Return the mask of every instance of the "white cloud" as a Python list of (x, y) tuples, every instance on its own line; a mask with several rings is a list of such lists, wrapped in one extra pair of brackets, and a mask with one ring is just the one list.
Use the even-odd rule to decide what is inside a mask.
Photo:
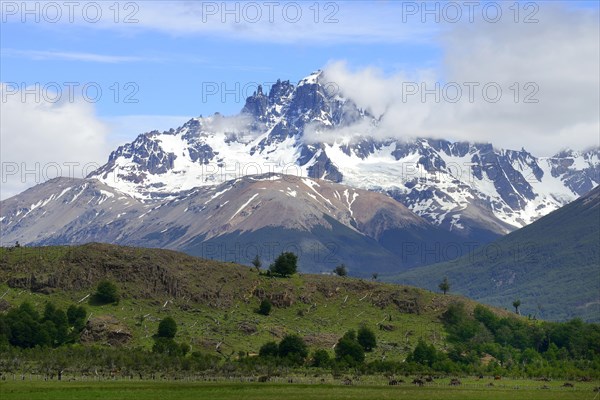
[[(223, 132), (232, 135), (243, 135), (240, 139), (252, 140), (257, 136), (263, 133), (266, 128), (263, 124), (257, 125), (253, 117), (247, 114), (242, 114), (231, 116), (224, 116), (220, 114), (216, 114), (208, 118), (204, 119), (203, 123), (208, 131)], [(252, 127), (256, 128), (253, 131)]]
[[(538, 14), (539, 24), (515, 24), (510, 17), (494, 24), (483, 21), (446, 27), (442, 42), (444, 53), (443, 70), (403, 71), (388, 77), (380, 71), (371, 68), (353, 72), (342, 62), (333, 62), (325, 68), (325, 77), (339, 85), (343, 94), (378, 115), (385, 111), (379, 128), (372, 134), (377, 137), (399, 137), (424, 136), (462, 140), (491, 142), (500, 147), (520, 149), (524, 147), (537, 155), (549, 155), (565, 147), (580, 149), (600, 145), (600, 95), (599, 16), (597, 10), (569, 10), (564, 7), (542, 2)], [(431, 93), (423, 98), (424, 89), (435, 89), (435, 81), (439, 82), (439, 103)], [(456, 104), (449, 101), (455, 98), (455, 87), (449, 82), (457, 82), (463, 93)], [(503, 93), (498, 102), (492, 102), (495, 95), (494, 87), (500, 87)], [(480, 86), (473, 86), (473, 102), (468, 98), (470, 81)], [(482, 90), (485, 84), (490, 85), (487, 100)], [(524, 103), (527, 95), (538, 103)], [(416, 95), (410, 95), (410, 90), (415, 90), (414, 84), (418, 84)], [(517, 86), (519, 90), (516, 103), (515, 98)], [(349, 134), (347, 128), (339, 134)]]
[[(145, 1), (121, 3), (118, 15), (112, 2), (87, 2), (93, 4), (88, 11), (91, 15), (85, 15), (82, 4), (77, 7), (73, 21), (68, 20), (68, 6), (63, 7), (63, 17), (57, 23), (67, 27), (75, 26), (116, 31), (126, 36), (145, 31), (159, 32), (174, 36), (209, 36), (253, 42), (274, 43), (288, 43), (313, 45), (339, 43), (379, 43), (420, 42), (429, 40), (439, 28), (434, 24), (423, 24), (416, 18), (402, 23), (402, 2), (383, 1), (321, 2), (278, 2), (260, 1), (256, 2), (190, 1)], [(9, 22), (20, 22), (20, 14), (6, 16)], [(101, 7), (98, 19), (96, 9)]]
[(56, 60), (79, 61), (88, 62), (109, 63), (113, 64), (126, 62), (159, 61), (161, 59), (153, 58), (138, 57), (130, 56), (122, 56), (101, 54), (78, 52), (50, 51), (26, 50), (20, 50), (7, 48), (2, 50), (2, 57), (23, 57), (35, 60)]
[(94, 105), (79, 99), (69, 102), (54, 102), (44, 101), (44, 97), (22, 96), (20, 92), (14, 92), (14, 87), (6, 91), (3, 83), (0, 89), (2, 100), (0, 107), (0, 158), (2, 169), (0, 184), (0, 199), (8, 198), (30, 187), (57, 176), (66, 176), (81, 178), (106, 162), (111, 151), (123, 144), (130, 141), (139, 134), (154, 130), (165, 131), (182, 125), (192, 117), (186, 116), (160, 115), (131, 115), (108, 117), (100, 117), (96, 115)]
[(108, 153), (107, 140), (109, 128), (98, 119), (91, 104), (81, 101), (54, 103), (36, 99), (30, 96), (24, 98), (18, 93), (8, 95), (3, 84), (0, 91), (3, 92), (0, 107), (0, 139), (2, 145), (0, 151), (2, 172), (0, 198), (7, 198), (27, 188), (57, 176), (69, 176), (80, 178), (105, 161)]
[(380, 131), (381, 130), (375, 128), (368, 120), (362, 120), (357, 123), (332, 130), (320, 130), (318, 123), (310, 123), (305, 126), (302, 139), (308, 144), (323, 143), (332, 143), (341, 140), (345, 142), (351, 142), (354, 140), (365, 137), (377, 137)]

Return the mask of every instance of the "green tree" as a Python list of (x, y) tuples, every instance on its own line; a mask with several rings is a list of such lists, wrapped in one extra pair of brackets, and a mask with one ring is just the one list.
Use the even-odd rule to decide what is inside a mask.
[(30, 303), (24, 302), (17, 308), (10, 309), (4, 319), (7, 326), (6, 330), (9, 335), (8, 340), (11, 345), (23, 348), (31, 348), (37, 346), (47, 346), (52, 345), (56, 334), (56, 328), (52, 321), (46, 321), (42, 323), (42, 319), (39, 314)]
[(318, 349), (313, 353), (311, 366), (315, 367), (324, 368), (328, 367), (331, 363), (331, 359), (329, 354), (326, 350), (322, 349)]
[(260, 269), (262, 265), (262, 262), (259, 255), (257, 253), (255, 257), (252, 261), (252, 264), (255, 268), (257, 272), (260, 272)]
[(157, 335), (155, 335), (159, 338), (164, 338), (173, 339), (177, 332), (177, 326), (176, 322), (172, 317), (168, 316), (161, 320), (158, 327)]
[(279, 275), (285, 277), (293, 275), (297, 270), (297, 264), (298, 256), (291, 252), (282, 252), (277, 258), (274, 263), (270, 265), (269, 269), (272, 274)]
[(341, 264), (337, 266), (336, 266), (333, 272), (337, 275), (342, 277), (347, 276), (348, 272), (346, 267), (345, 264)]
[(303, 339), (296, 335), (286, 335), (279, 344), (278, 353), (281, 358), (290, 358), (299, 363), (304, 361), (304, 360), (308, 355), (308, 349)]
[(154, 343), (152, 351), (155, 353), (165, 354), (171, 356), (184, 356), (189, 352), (190, 348), (189, 344), (175, 342), (174, 338), (177, 332), (177, 325), (175, 321), (172, 317), (168, 316), (161, 320), (158, 327), (156, 336), (154, 334)]
[(356, 334), (353, 330), (347, 332), (337, 343), (335, 349), (336, 359), (340, 361), (346, 361), (348, 364), (353, 365), (358, 364), (364, 362), (365, 356), (363, 347), (359, 343), (356, 338)]
[(447, 277), (444, 277), (443, 281), (438, 285), (439, 289), (443, 292), (444, 296), (450, 289), (450, 284)]
[(0, 349), (1, 349), (3, 345), (7, 344), (10, 336), (10, 327), (4, 316), (0, 314)]
[(279, 353), (279, 348), (276, 342), (268, 342), (264, 344), (260, 347), (259, 353), (259, 357), (263, 358), (272, 357), (277, 357)]
[(261, 301), (258, 311), (258, 313), (266, 316), (269, 315), (272, 309), (272, 304), (267, 297)]
[(344, 334), (342, 338), (348, 339), (354, 341), (356, 341), (356, 332), (353, 330), (349, 330)]
[(433, 363), (435, 363), (439, 359), (437, 351), (433, 345), (429, 345), (421, 338), (412, 353), (408, 355), (407, 361), (429, 366), (431, 367)]
[[(68, 337), (68, 321), (67, 316), (63, 310), (57, 308), (52, 302), (47, 302), (45, 306), (44, 315), (42, 322), (42, 327), (48, 334), (52, 341), (53, 345), (60, 345), (66, 342)], [(49, 321), (49, 324), (45, 323)]]
[(499, 327), (499, 319), (492, 311), (485, 307), (481, 305), (477, 305), (474, 310), (474, 316), (477, 321), (482, 322), (493, 334)]
[(359, 328), (357, 336), (357, 342), (361, 345), (365, 352), (371, 352), (377, 345), (376, 337), (373, 331), (364, 325)]
[(18, 313), (23, 313), (29, 315), (33, 320), (37, 321), (41, 318), (40, 317), (39, 313), (35, 310), (31, 303), (30, 304), (27, 300), (20, 305), (18, 309)]
[(87, 315), (87, 311), (86, 311), (85, 307), (81, 306), (70, 305), (67, 310), (67, 318), (69, 323), (73, 328), (75, 332), (80, 332), (84, 328)]
[(520, 362), (524, 365), (532, 364), (536, 362), (537, 361), (541, 360), (541, 355), (535, 350), (531, 348), (526, 348), (521, 354), (520, 358)]
[(188, 344), (175, 342), (172, 338), (162, 337), (156, 337), (154, 343), (152, 350), (154, 353), (158, 353), (173, 356), (184, 356), (188, 352), (190, 348)]
[(118, 290), (115, 284), (109, 281), (105, 280), (98, 284), (96, 292), (94, 296), (95, 300), (105, 304), (112, 303), (118, 303), (120, 298), (119, 295)]
[(519, 314), (519, 307), (521, 306), (521, 302), (520, 299), (515, 299), (512, 304), (515, 309), (515, 313), (518, 314)]

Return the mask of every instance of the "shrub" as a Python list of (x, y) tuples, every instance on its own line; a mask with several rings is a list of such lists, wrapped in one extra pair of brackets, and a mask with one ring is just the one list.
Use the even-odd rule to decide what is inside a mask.
[(172, 317), (167, 317), (160, 321), (158, 328), (158, 331), (156, 336), (160, 338), (168, 338), (172, 339), (175, 337), (177, 330), (177, 325), (175, 321)]
[(153, 346), (152, 352), (157, 353), (164, 354), (172, 356), (183, 356), (188, 353), (190, 348), (188, 344), (175, 342), (172, 338), (162, 337), (157, 337)]
[(335, 349), (336, 359), (340, 361), (345, 361), (351, 365), (358, 364), (364, 362), (365, 356), (363, 347), (360, 344), (356, 339), (356, 335), (354, 331), (348, 331), (338, 342)]
[(325, 350), (321, 349), (317, 349), (313, 354), (312, 361), (311, 365), (314, 367), (326, 368), (327, 367), (331, 364), (331, 359), (329, 353)]
[(252, 264), (255, 268), (257, 272), (260, 272), (260, 269), (262, 265), (262, 263), (258, 254), (257, 253), (254, 259), (253, 258)]
[(119, 295), (118, 290), (115, 284), (109, 281), (103, 281), (98, 284), (96, 292), (94, 296), (94, 299), (99, 302), (104, 304), (113, 303), (119, 303)]
[(269, 299), (266, 298), (261, 301), (258, 311), (258, 313), (266, 316), (270, 314), (272, 308), (272, 304), (269, 300)]
[(376, 337), (373, 331), (366, 327), (367, 326), (363, 326), (358, 330), (357, 339), (358, 342), (366, 352), (371, 352), (377, 345)]
[(296, 335), (286, 335), (282, 340), (279, 345), (278, 349), (278, 353), (281, 358), (290, 358), (294, 360), (299, 362), (304, 360), (308, 355), (308, 350), (306, 345), (303, 339)]
[(279, 353), (279, 348), (276, 342), (268, 342), (261, 346), (261, 347), (259, 351), (259, 356), (263, 358), (270, 357), (277, 357)]
[(75, 331), (78, 332), (82, 330), (85, 324), (85, 321), (87, 316), (87, 312), (85, 308), (81, 306), (70, 305), (67, 310), (67, 317), (69, 324), (73, 326)]
[(342, 277), (347, 275), (348, 272), (346, 266), (343, 264), (336, 266), (333, 272), (337, 275)]
[(431, 367), (434, 363), (443, 359), (443, 357), (438, 352), (433, 345), (427, 345), (423, 339), (419, 339), (419, 341), (412, 353), (408, 355), (407, 361), (429, 366)]

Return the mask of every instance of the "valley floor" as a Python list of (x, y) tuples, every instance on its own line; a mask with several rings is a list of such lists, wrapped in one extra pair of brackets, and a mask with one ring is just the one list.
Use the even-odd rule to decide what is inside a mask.
[[(332, 384), (249, 383), (231, 382), (194, 382), (114, 381), (49, 381), (13, 380), (10, 376), (6, 381), (0, 382), (0, 397), (4, 400), (24, 399), (31, 400), (80, 400), (102, 399), (107, 400), (150, 399), (165, 400), (177, 399), (182, 400), (204, 398), (214, 400), (243, 399), (248, 400), (283, 399), (289, 400), (336, 399), (359, 399), (363, 400), (402, 399), (450, 400), (454, 399), (469, 400), (521, 399), (532, 400), (563, 399), (596, 399), (600, 395), (592, 390), (599, 383), (575, 383), (575, 388), (563, 388), (563, 381), (543, 382), (528, 380), (506, 380), (494, 383), (493, 387), (486, 386), (489, 382), (467, 378), (462, 380), (462, 385), (458, 387), (449, 386), (449, 379), (443, 379), (419, 388), (408, 381), (395, 386), (372, 382), (368, 378), (349, 386), (343, 385), (342, 380)], [(542, 389), (545, 384), (548, 388)]]

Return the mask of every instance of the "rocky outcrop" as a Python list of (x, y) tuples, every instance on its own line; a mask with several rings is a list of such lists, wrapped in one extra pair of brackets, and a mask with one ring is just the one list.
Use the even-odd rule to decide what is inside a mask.
[(129, 343), (132, 338), (132, 334), (127, 327), (115, 317), (111, 315), (102, 315), (104, 316), (93, 317), (88, 320), (85, 327), (82, 332), (80, 337), (81, 343), (87, 344), (96, 343), (106, 343), (112, 346), (121, 346)]

